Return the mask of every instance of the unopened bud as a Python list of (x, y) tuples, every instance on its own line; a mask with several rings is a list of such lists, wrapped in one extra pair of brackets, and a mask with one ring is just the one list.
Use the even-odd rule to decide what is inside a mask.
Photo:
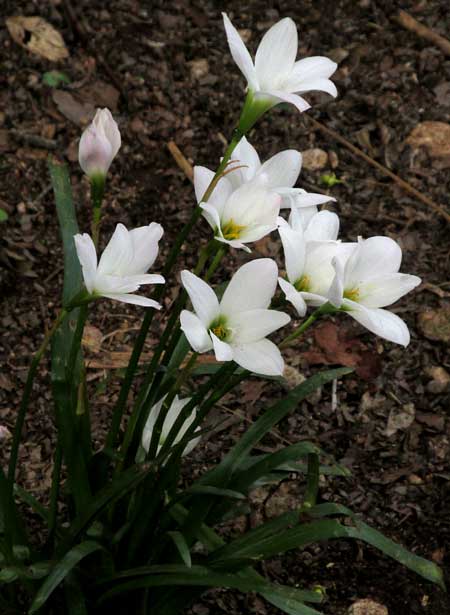
[(79, 162), (82, 169), (90, 178), (105, 177), (111, 164), (121, 145), (121, 137), (117, 124), (108, 109), (97, 109), (96, 114), (90, 125), (86, 128), (81, 137), (79, 145)]

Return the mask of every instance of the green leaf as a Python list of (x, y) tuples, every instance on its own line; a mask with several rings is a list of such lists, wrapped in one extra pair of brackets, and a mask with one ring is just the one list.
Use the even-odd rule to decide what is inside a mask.
[(37, 514), (46, 522), (48, 523), (49, 519), (49, 514), (48, 509), (43, 506), (35, 497), (16, 483), (14, 485), (14, 494), (16, 495), (25, 503)]
[(246, 496), (241, 493), (237, 490), (234, 490), (205, 485), (193, 485), (185, 491), (183, 495), (210, 495), (224, 498), (228, 498), (241, 500), (245, 500)]
[(59, 71), (54, 70), (46, 72), (42, 75), (42, 80), (44, 84), (50, 87), (55, 88), (62, 84), (67, 84), (71, 81), (69, 77), (64, 73)]
[(38, 591), (29, 610), (29, 615), (31, 615), (40, 609), (45, 603), (49, 597), (56, 588), (81, 560), (96, 551), (103, 549), (101, 545), (92, 541), (86, 541), (81, 543), (66, 553), (62, 559), (55, 565), (51, 572)]
[(322, 615), (322, 613), (304, 604), (298, 600), (283, 595), (276, 591), (266, 592), (261, 594), (266, 600), (289, 615)]
[(0, 222), (3, 222), (7, 220), (8, 219), (8, 215), (6, 211), (0, 208)]
[(169, 531), (168, 534), (172, 539), (185, 565), (189, 568), (192, 566), (191, 556), (190, 552), (189, 547), (186, 542), (183, 535), (178, 531)]

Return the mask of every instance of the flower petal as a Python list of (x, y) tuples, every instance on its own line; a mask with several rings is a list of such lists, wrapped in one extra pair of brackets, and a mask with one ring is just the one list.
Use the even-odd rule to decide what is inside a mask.
[(380, 274), (397, 273), (400, 267), (402, 255), (401, 249), (397, 242), (388, 237), (376, 236), (365, 240), (360, 240), (356, 248), (351, 255), (346, 264), (345, 271), (345, 288), (354, 288), (359, 286), (362, 281), (375, 277), (379, 277)]
[(335, 85), (331, 80), (327, 79), (314, 79), (312, 80), (307, 80), (300, 85), (300, 87), (295, 90), (295, 92), (304, 93), (312, 91), (322, 91), (327, 93), (334, 97), (337, 97), (338, 93), (337, 89)]
[(318, 78), (330, 78), (337, 69), (338, 65), (327, 57), (321, 56), (312, 56), (307, 58), (302, 59), (295, 62), (294, 66), (289, 78), (293, 81), (301, 82), (307, 80), (312, 80)]
[(287, 226), (283, 226), (278, 229), (283, 247), (287, 276), (289, 281), (293, 284), (297, 282), (302, 276), (304, 272), (306, 255), (306, 243), (304, 239), (304, 233), (300, 230), (295, 230)]
[(123, 275), (127, 275), (134, 256), (133, 245), (128, 231), (124, 225), (119, 222), (110, 240), (102, 254), (98, 267), (98, 276), (109, 275), (113, 275), (118, 276)]
[(302, 317), (306, 314), (307, 306), (301, 292), (297, 291), (293, 285), (286, 280), (280, 277), (278, 280), (280, 287), (284, 293), (287, 301), (288, 301), (293, 305), (297, 312), (300, 317)]
[(257, 49), (255, 60), (255, 66), (257, 78), (261, 90), (276, 89), (286, 78), (292, 71), (296, 57), (298, 48), (298, 38), (296, 25), (291, 18), (284, 18), (270, 28), (263, 37)]
[(149, 298), (142, 296), (132, 294), (128, 293), (113, 293), (109, 294), (104, 293), (106, 294), (102, 294), (103, 297), (108, 298), (122, 302), (131, 304), (138, 305), (145, 307), (151, 307), (159, 310), (163, 307), (159, 303)]
[[(208, 202), (214, 205), (218, 211), (222, 211), (223, 207), (233, 190), (233, 186), (227, 177), (222, 177), (217, 183), (208, 200)], [(194, 185), (197, 202), (200, 204), (210, 184), (214, 177), (214, 173), (205, 167), (197, 166), (194, 169)]]
[(381, 309), (370, 309), (358, 303), (345, 299), (343, 304), (349, 314), (363, 326), (373, 333), (383, 338), (406, 347), (410, 341), (410, 336), (408, 328), (405, 322), (396, 315), (387, 310)]
[(226, 177), (235, 189), (239, 188), (243, 184), (252, 180), (261, 167), (261, 163), (257, 151), (248, 141), (245, 136), (241, 138), (232, 155), (232, 162), (227, 168), (228, 173)]
[(305, 241), (326, 241), (328, 240), (335, 241), (337, 238), (339, 230), (339, 218), (335, 213), (328, 211), (321, 211), (311, 218), (305, 232)]
[(82, 234), (78, 234), (74, 236), (74, 240), (78, 258), (81, 265), (85, 285), (89, 293), (92, 293), (95, 287), (95, 282), (97, 267), (97, 260), (96, 249), (92, 239), (87, 233)]
[(390, 305), (394, 303), (400, 298), (415, 288), (421, 283), (421, 279), (417, 276), (399, 273), (383, 275), (377, 278), (373, 278), (359, 285), (358, 290), (359, 291), (358, 302), (369, 308), (382, 308)]
[(270, 376), (279, 376), (283, 374), (284, 368), (284, 361), (278, 348), (274, 343), (267, 339), (263, 339), (258, 341), (247, 344), (233, 346), (233, 358), (240, 366), (254, 373)]
[(285, 150), (275, 155), (269, 159), (261, 166), (260, 173), (264, 173), (268, 178), (268, 183), (271, 188), (286, 187), (292, 187), (296, 182), (300, 173), (302, 162), (302, 157), (299, 151), (293, 150)]
[(273, 260), (266, 258), (250, 261), (239, 268), (232, 278), (225, 291), (220, 304), (220, 310), (224, 315), (231, 316), (240, 312), (250, 310), (262, 308), (268, 308), (276, 289), (278, 269), (276, 264)]
[(217, 361), (228, 361), (233, 360), (233, 351), (231, 347), (228, 343), (221, 341), (215, 334), (210, 331), (210, 334), (213, 344), (215, 355)]
[(258, 81), (256, 75), (256, 71), (251, 57), (245, 45), (236, 29), (232, 24), (226, 13), (222, 13), (228, 43), (232, 57), (239, 68), (246, 78), (250, 89), (254, 90), (258, 89)]
[(211, 339), (205, 326), (198, 317), (197, 315), (187, 310), (183, 310), (180, 315), (181, 330), (184, 332), (189, 343), (194, 351), (201, 353), (211, 350), (213, 346)]
[(216, 207), (210, 203), (201, 203), (200, 206), (203, 210), (203, 214), (202, 214), (212, 228), (214, 232), (218, 232), (221, 236), (221, 222), (219, 213)]
[(291, 320), (288, 314), (276, 310), (262, 309), (256, 309), (238, 313), (234, 315), (228, 320), (227, 325), (233, 332), (232, 344), (242, 344), (260, 340), (276, 330), (286, 325)]
[(205, 282), (191, 272), (185, 270), (181, 272), (181, 281), (189, 296), (195, 312), (207, 329), (209, 326), (219, 314), (219, 303), (216, 295), (212, 288)]
[(127, 273), (129, 275), (144, 273), (152, 266), (158, 254), (159, 246), (159, 241), (164, 233), (163, 228), (160, 224), (153, 222), (150, 225), (137, 228), (129, 231), (129, 235), (133, 249), (133, 258)]
[(332, 264), (335, 270), (335, 275), (327, 295), (329, 302), (336, 307), (339, 308), (341, 307), (343, 301), (344, 283), (344, 264), (339, 257), (333, 257)]
[(292, 104), (301, 112), (308, 110), (311, 106), (308, 102), (301, 97), (296, 94), (292, 93), (288, 93), (284, 91), (280, 90), (272, 90), (268, 91), (261, 92), (257, 95), (262, 98), (267, 97), (273, 100), (275, 105), (281, 102), (286, 102)]

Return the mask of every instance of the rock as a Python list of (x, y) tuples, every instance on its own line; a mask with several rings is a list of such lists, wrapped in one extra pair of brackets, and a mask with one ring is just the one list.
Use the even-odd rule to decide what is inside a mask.
[(429, 451), (434, 460), (438, 462), (442, 462), (446, 460), (450, 450), (450, 443), (448, 438), (445, 434), (431, 438), (428, 442)]
[(412, 474), (408, 476), (408, 482), (413, 485), (422, 485), (423, 483), (423, 479), (419, 476), (415, 474)]
[(317, 148), (312, 148), (302, 152), (303, 163), (302, 164), (303, 168), (310, 171), (314, 171), (323, 169), (328, 163), (328, 154), (324, 150)]
[(450, 161), (450, 124), (434, 121), (425, 121), (417, 125), (406, 139), (406, 143), (415, 148), (425, 147), (431, 157), (443, 159)]
[(450, 306), (445, 307), (434, 310), (427, 310), (419, 314), (418, 319), (418, 325), (419, 329), (424, 336), (429, 339), (435, 341), (450, 342)]
[(209, 73), (209, 64), (207, 59), (198, 59), (187, 62), (190, 68), (191, 78), (198, 80), (205, 76)]
[(400, 430), (405, 430), (411, 426), (415, 418), (415, 407), (413, 403), (408, 403), (399, 408), (393, 408), (389, 415), (385, 434), (389, 437), (391, 436)]
[(338, 167), (339, 163), (339, 159), (337, 154), (333, 151), (329, 151), (328, 153), (329, 163), (332, 169), (336, 169)]
[(347, 615), (389, 615), (388, 609), (385, 606), (373, 601), (370, 599), (362, 599), (354, 603), (350, 608)]
[(427, 384), (427, 390), (431, 393), (435, 394), (439, 394), (449, 390), (450, 386), (450, 374), (442, 367), (438, 366), (434, 366), (425, 370), (428, 376), (429, 376), (433, 379)]

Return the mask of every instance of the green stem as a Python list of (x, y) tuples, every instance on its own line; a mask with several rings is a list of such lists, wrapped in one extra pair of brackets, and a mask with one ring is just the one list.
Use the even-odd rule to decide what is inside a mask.
[(55, 537), (57, 515), (59, 494), (60, 482), (60, 476), (62, 464), (62, 447), (59, 441), (56, 447), (54, 459), (50, 497), (49, 514), (49, 521), (48, 528), (49, 532), (47, 540), (47, 545), (50, 553), (52, 553), (54, 537)]
[(319, 486), (319, 456), (315, 453), (308, 454), (307, 481), (304, 502), (302, 508), (310, 508), (316, 505)]
[(87, 304), (85, 304), (80, 307), (75, 331), (72, 339), (72, 343), (68, 360), (67, 367), (67, 377), (71, 380), (73, 380), (74, 371), (78, 355), (82, 341), (82, 338), (87, 318), (88, 310)]
[(20, 441), (26, 413), (31, 395), (34, 379), (41, 359), (52, 337), (69, 312), (62, 308), (52, 326), (47, 332), (41, 345), (33, 357), (28, 373), (23, 395), (19, 409), (15, 426), (11, 452), (8, 471), (8, 480), (10, 484), (11, 495), (12, 494), (15, 477)]
[(288, 346), (301, 335), (321, 316), (325, 314), (329, 314), (333, 313), (337, 311), (335, 307), (328, 303), (326, 303), (314, 311), (302, 324), (291, 334), (287, 337), (279, 344), (279, 349), (284, 348)]
[(227, 244), (221, 244), (218, 249), (204, 277), (204, 281), (208, 281), (216, 270), (222, 259), (227, 250)]
[(101, 216), (101, 207), (104, 194), (105, 182), (105, 177), (101, 175), (91, 177), (91, 198), (93, 205), (92, 234), (92, 238), (95, 246), (99, 245), (98, 244)]
[[(109, 432), (106, 441), (105, 448), (110, 449), (115, 445), (126, 403), (140, 356), (142, 352), (148, 331), (154, 316), (155, 310), (148, 310), (144, 318), (131, 355), (116, 405), (114, 409)], [(161, 274), (168, 278), (177, 259), (182, 245), (203, 212), (198, 204), (193, 211), (189, 220), (177, 237)], [(206, 202), (211, 195), (235, 148), (243, 136), (243, 133), (236, 129), (213, 179), (202, 198), (200, 202)], [(159, 285), (154, 294), (154, 299), (158, 301), (162, 298), (166, 285)]]

